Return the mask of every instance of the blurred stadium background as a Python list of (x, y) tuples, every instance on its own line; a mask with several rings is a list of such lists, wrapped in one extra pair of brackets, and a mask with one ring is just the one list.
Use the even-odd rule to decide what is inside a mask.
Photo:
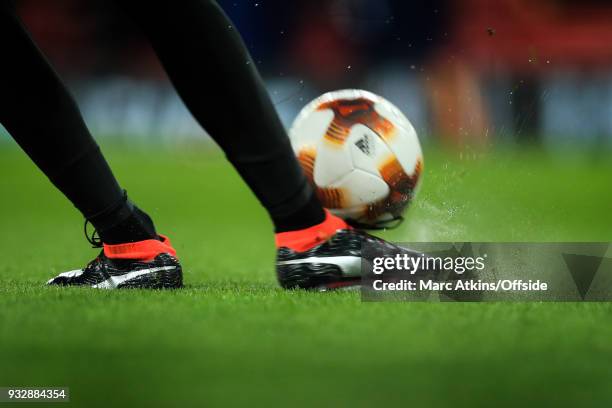
[[(257, 66), (264, 76), (272, 98), (287, 127), (305, 103), (325, 91), (342, 88), (363, 88), (381, 94), (399, 106), (413, 122), (424, 140), (437, 140), (452, 146), (477, 146), (526, 142), (553, 146), (563, 141), (599, 149), (612, 147), (612, 3), (605, 0), (462, 0), (438, 0), (423, 2), (407, 2), (399, 0), (300, 0), (288, 2), (263, 0), (219, 0), (241, 32)], [(21, 16), (37, 42), (69, 84), (95, 137), (145, 141), (153, 139), (170, 143), (202, 139), (203, 133), (179, 100), (143, 36), (131, 26), (121, 12), (102, 0), (17, 0)]]

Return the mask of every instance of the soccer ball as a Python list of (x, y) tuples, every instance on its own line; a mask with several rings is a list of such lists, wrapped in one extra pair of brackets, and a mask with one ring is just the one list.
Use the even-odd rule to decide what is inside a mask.
[(379, 96), (366, 91), (353, 89), (329, 92), (312, 101), (301, 110), (290, 130), (291, 143), (301, 165), (323, 205), (335, 214), (358, 226), (374, 228), (383, 227), (395, 220), (402, 219), (402, 214), (413, 199), (423, 167), (422, 150), (416, 133), (410, 122), (393, 104)]

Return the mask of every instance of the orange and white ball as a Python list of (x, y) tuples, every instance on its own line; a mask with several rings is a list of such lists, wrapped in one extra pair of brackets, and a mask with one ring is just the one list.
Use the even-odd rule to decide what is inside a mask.
[(295, 120), (290, 130), (291, 143), (301, 165), (323, 205), (337, 215), (347, 220), (374, 227), (402, 217), (403, 213), (414, 198), (423, 167), (423, 157), (418, 137), (411, 123), (393, 104), (379, 96), (363, 90), (341, 90), (327, 93), (317, 98), (304, 107)]

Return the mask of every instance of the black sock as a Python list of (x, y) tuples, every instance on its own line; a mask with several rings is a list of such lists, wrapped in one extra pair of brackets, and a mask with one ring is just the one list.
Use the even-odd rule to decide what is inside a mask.
[(120, 187), (99, 148), (86, 127), (75, 103), (63, 83), (30, 38), (16, 14), (11, 2), (0, 0), (0, 46), (3, 55), (0, 65), (0, 121), (20, 146), (53, 183), (94, 225), (107, 238), (114, 243), (127, 242), (156, 237), (155, 232), (149, 217), (133, 207), (129, 209), (124, 192)]
[(276, 233), (299, 230), (307, 228), (325, 221), (325, 213), (322, 208), (321, 204), (315, 195), (311, 194), (311, 199), (307, 201), (305, 205), (299, 208), (298, 210), (291, 213), (286, 216), (277, 216), (273, 218)]
[(128, 200), (126, 195), (123, 199), (114, 206), (100, 213), (88, 218), (88, 219), (94, 226), (102, 241), (107, 244), (117, 244), (129, 242), (134, 242), (151, 239), (158, 239), (154, 224), (151, 218), (145, 213)]
[(224, 151), (228, 159), (237, 170), (271, 216), (277, 231), (305, 228), (321, 222), (324, 217), (323, 209), (314, 195), (296, 159), (285, 131), (254, 64), (235, 27), (216, 3), (210, 0), (191, 0), (150, 2), (145, 0), (123, 0), (117, 2), (144, 31), (181, 97), (192, 114)]

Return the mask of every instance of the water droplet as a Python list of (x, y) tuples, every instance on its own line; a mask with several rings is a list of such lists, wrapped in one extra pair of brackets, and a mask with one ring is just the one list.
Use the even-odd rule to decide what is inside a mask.
[(259, 3), (254, 3), (254, 6), (257, 7), (259, 6)]
[(351, 69), (351, 65), (348, 65), (347, 68), (349, 71)]

